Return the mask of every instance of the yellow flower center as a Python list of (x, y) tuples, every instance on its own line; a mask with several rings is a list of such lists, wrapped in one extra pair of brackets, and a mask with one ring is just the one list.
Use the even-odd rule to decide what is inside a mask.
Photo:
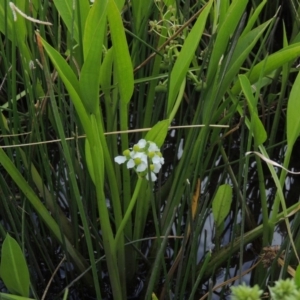
[(134, 159), (135, 165), (138, 165), (142, 162), (140, 158), (136, 158)]
[(155, 153), (153, 152), (149, 152), (148, 155), (149, 158), (153, 158), (155, 155)]
[(125, 157), (129, 157), (130, 155), (130, 150), (128, 149), (123, 151), (123, 154)]

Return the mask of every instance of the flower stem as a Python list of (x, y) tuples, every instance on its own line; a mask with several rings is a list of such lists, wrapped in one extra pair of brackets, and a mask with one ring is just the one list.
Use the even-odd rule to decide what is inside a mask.
[(139, 177), (135, 188), (134, 192), (127, 209), (125, 214), (117, 231), (115, 238), (115, 246), (117, 250), (118, 241), (130, 217), (136, 202), (143, 180), (141, 177)]

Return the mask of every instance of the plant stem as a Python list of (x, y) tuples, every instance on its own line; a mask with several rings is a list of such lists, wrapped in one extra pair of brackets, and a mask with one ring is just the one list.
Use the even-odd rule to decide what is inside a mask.
[(117, 231), (115, 238), (115, 247), (118, 243), (118, 241), (128, 221), (130, 217), (134, 207), (140, 190), (143, 180), (141, 177), (139, 177), (135, 188), (134, 192), (127, 209), (122, 221)]

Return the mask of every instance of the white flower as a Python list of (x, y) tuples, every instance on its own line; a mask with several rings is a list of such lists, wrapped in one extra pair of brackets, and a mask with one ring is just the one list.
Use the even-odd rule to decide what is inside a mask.
[(156, 175), (160, 170), (164, 163), (164, 159), (161, 154), (160, 150), (155, 143), (141, 139), (138, 143), (134, 145), (132, 149), (128, 149), (123, 152), (123, 156), (118, 156), (114, 159), (116, 163), (121, 164), (126, 162), (127, 169), (135, 168), (134, 169), (141, 177), (145, 177), (149, 181), (149, 173), (152, 181), (158, 180)]
[(134, 161), (136, 166), (136, 171), (138, 172), (142, 172), (146, 170), (148, 166), (147, 155), (143, 152), (136, 152), (133, 156)]
[(140, 139), (138, 143), (137, 144), (141, 150), (142, 149), (145, 148), (145, 147), (147, 143), (145, 139)]
[[(154, 172), (151, 171), (150, 173), (151, 177), (151, 181), (156, 181), (157, 179), (157, 177)], [(148, 181), (149, 179), (149, 174), (147, 171), (146, 178)]]
[(159, 156), (160, 155), (155, 155), (152, 159), (153, 164), (159, 164), (160, 166), (164, 164), (164, 158)]
[(154, 174), (155, 173), (159, 173), (159, 172), (161, 168), (161, 164), (159, 164), (153, 163), (154, 168), (153, 169)]
[(135, 163), (133, 159), (129, 159), (127, 162), (127, 164), (126, 164), (128, 169), (133, 168), (134, 168), (135, 164)]
[(155, 143), (151, 142), (149, 142), (149, 146), (148, 151), (151, 152), (159, 152), (160, 150)]
[(118, 156), (114, 158), (114, 161), (119, 164), (125, 163), (124, 162), (128, 159), (124, 156)]

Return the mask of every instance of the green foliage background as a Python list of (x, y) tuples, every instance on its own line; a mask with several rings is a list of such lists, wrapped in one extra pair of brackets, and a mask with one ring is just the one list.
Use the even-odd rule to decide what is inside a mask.
[[(149, 1), (95, 0), (94, 4), (86, 0), (34, 0), (30, 1), (16, 0), (13, 5), (7, 0), (0, 2), (0, 50), (1, 54), (0, 119), (0, 194), (0, 231), (3, 239), (10, 234), (22, 249), (30, 271), (30, 296), (42, 300), (47, 294), (47, 283), (54, 285), (55, 298), (67, 298), (69, 289), (75, 289), (81, 299), (88, 293), (97, 298), (125, 299), (134, 293), (137, 278), (142, 276), (144, 285), (138, 297), (151, 299), (154, 292), (160, 299), (193, 299), (206, 293), (201, 284), (215, 275), (220, 267), (229, 269), (232, 256), (239, 251), (239, 266), (242, 270), (245, 245), (258, 240), (257, 253), (272, 243), (276, 223), (284, 220), (288, 235), (282, 246), (288, 254), (282, 276), (286, 276), (286, 268), (289, 263), (298, 264), (297, 247), (299, 243), (297, 204), (287, 206), (283, 188), (287, 175), (286, 171), (279, 172), (272, 163), (274, 149), (286, 146), (284, 158), (280, 163), (287, 169), (300, 132), (299, 78), (297, 60), (300, 54), (298, 1), (291, 0), (280, 6), (280, 1), (233, 0), (185, 1), (167, 0)], [(142, 137), (157, 143), (168, 162), (158, 181), (154, 184), (115, 164), (114, 157), (137, 142)], [(255, 217), (247, 200), (248, 173), (253, 156), (245, 156), (250, 150), (261, 154), (255, 156), (261, 209), (261, 221)], [(205, 222), (213, 216), (215, 227), (210, 235), (215, 247), (210, 253), (207, 246), (202, 247), (203, 257), (196, 257), (205, 233)], [(259, 265), (252, 279), (263, 288), (276, 265), (275, 259), (272, 269), (261, 272), (263, 266)], [(266, 178), (270, 173), (276, 187), (276, 196), (268, 203), (266, 192)], [(169, 131), (171, 125), (179, 126), (172, 144), (173, 152), (168, 155)], [(225, 223), (228, 213), (233, 222), (230, 236), (224, 245)], [(56, 267), (60, 262), (66, 273), (65, 281), (59, 280)], [(179, 161), (176, 156), (181, 139), (185, 139), (183, 155)], [(239, 154), (234, 159), (230, 152), (236, 140)], [(10, 293), (22, 296), (15, 287), (7, 287)], [(168, 247), (173, 249), (169, 261), (165, 258)], [(74, 272), (67, 272), (67, 262), (74, 268)], [(216, 170), (220, 176), (214, 181)], [(266, 161), (268, 170), (263, 170)]]

